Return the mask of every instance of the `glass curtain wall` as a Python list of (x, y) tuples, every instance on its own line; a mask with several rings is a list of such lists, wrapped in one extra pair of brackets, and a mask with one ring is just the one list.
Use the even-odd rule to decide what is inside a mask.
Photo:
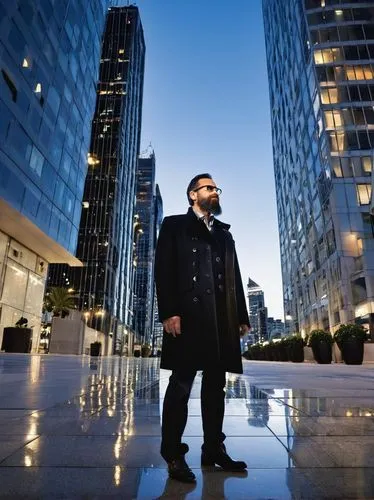
[(373, 2), (350, 3), (327, 0), (263, 0), (272, 126), (274, 168), (277, 196), (285, 313), (292, 329), (307, 333), (316, 328), (325, 328), (334, 331), (341, 323), (356, 322), (364, 324), (373, 331), (374, 294), (373, 285), (374, 254), (372, 217), (370, 213), (371, 181), (374, 141), (374, 9)]

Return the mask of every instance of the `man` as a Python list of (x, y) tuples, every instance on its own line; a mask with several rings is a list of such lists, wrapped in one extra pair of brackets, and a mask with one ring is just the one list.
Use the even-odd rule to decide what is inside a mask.
[(181, 441), (188, 415), (188, 402), (192, 386), (197, 370), (203, 370), (201, 400), (204, 440), (201, 459), (201, 465), (220, 465), (224, 470), (241, 471), (247, 467), (245, 462), (232, 460), (225, 450), (223, 427), (226, 372), (242, 373), (240, 337), (249, 331), (249, 321), (237, 258), (233, 239), (229, 231), (230, 226), (213, 217), (221, 213), (219, 197), (221, 190), (217, 187), (210, 174), (204, 173), (194, 177), (186, 190), (190, 207), (186, 215), (165, 217), (160, 231), (155, 258), (155, 273), (159, 313), (164, 329), (161, 368), (172, 370), (163, 405), (161, 454), (168, 464), (169, 476), (183, 482), (195, 482), (195, 476), (184, 459), (189, 447)]

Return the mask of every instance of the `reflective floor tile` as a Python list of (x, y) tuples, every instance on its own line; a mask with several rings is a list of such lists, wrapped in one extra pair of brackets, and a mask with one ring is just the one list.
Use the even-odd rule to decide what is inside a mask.
[(0, 497), (12, 498), (16, 499), (23, 498), (39, 500), (56, 498), (63, 499), (94, 499), (111, 498), (132, 499), (137, 498), (138, 484), (143, 470), (122, 468), (118, 467), (97, 468), (51, 467), (0, 467), (1, 483), (1, 490)]
[(299, 398), (286, 399), (279, 401), (286, 405), (290, 405), (302, 413), (309, 416), (356, 417), (374, 417), (374, 398), (361, 398), (363, 397), (352, 398), (331, 397), (307, 398), (301, 397)]
[[(160, 445), (160, 437), (108, 436), (41, 436), (5, 460), (2, 465), (22, 465), (28, 463), (33, 466), (50, 466), (99, 467), (121, 465), (129, 467), (167, 467), (159, 453)], [(228, 451), (233, 458), (245, 460), (249, 467), (260, 468), (280, 468), (290, 466), (290, 461), (286, 449), (275, 437), (228, 437), (226, 441)], [(184, 441), (188, 443), (190, 450), (186, 458), (191, 467), (200, 467), (201, 447), (202, 439), (197, 437), (187, 437)]]
[(94, 415), (72, 421), (66, 422), (54, 429), (54, 435), (79, 436), (89, 435), (96, 436), (111, 436), (115, 435), (132, 436), (161, 436), (161, 426), (160, 417), (154, 417), (124, 414), (111, 417), (107, 417)]
[(24, 497), (36, 499), (63, 498), (116, 498), (145, 500), (166, 499), (180, 500), (187, 499), (222, 499), (245, 500), (266, 498), (287, 500), (293, 498), (312, 498), (313, 489), (307, 478), (301, 473), (293, 469), (258, 470), (235, 474), (216, 470), (207, 471), (195, 470), (196, 484), (187, 485), (168, 478), (166, 469), (148, 468), (131, 469), (118, 466), (113, 468), (97, 468), (29, 467), (25, 468), (13, 467), (2, 467), (1, 472), (1, 495), (10, 498)]
[(333, 436), (325, 436), (303, 437), (295, 436), (286, 438), (279, 438), (288, 448), (293, 459), (296, 467), (349, 467), (353, 468), (360, 467), (374, 467), (374, 458), (372, 451), (374, 444), (374, 436), (345, 436), (341, 437)]
[[(239, 416), (235, 417), (226, 415), (224, 419), (223, 431), (228, 436), (268, 436), (273, 437), (272, 433), (266, 426), (261, 419), (254, 418), (250, 418), (247, 416)], [(201, 416), (189, 416), (184, 434), (185, 437), (190, 436), (203, 436), (202, 420)]]
[(313, 417), (298, 416), (290, 417), (280, 417), (271, 415), (266, 424), (272, 432), (278, 436), (296, 435), (297, 436), (355, 436), (374, 435), (374, 418), (327, 417), (323, 416)]
[(3, 461), (8, 457), (19, 450), (23, 448), (27, 443), (31, 443), (36, 436), (26, 436), (28, 435), (20, 436), (0, 436), (0, 467)]
[(132, 406), (128, 407), (127, 405), (110, 405), (99, 410), (97, 413), (98, 416), (114, 417), (121, 416), (129, 416), (133, 415), (142, 416), (152, 416), (156, 417), (160, 415), (162, 407), (157, 401), (157, 403), (139, 404), (137, 402)]

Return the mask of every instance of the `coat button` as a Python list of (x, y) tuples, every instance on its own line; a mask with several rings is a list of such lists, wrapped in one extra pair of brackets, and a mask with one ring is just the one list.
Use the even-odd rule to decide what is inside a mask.
[(194, 303), (197, 303), (199, 301), (198, 297), (193, 297), (193, 299), (192, 299)]
[(215, 261), (216, 259), (216, 262), (220, 262), (221, 261), (220, 257), (216, 257)]
[(221, 280), (223, 276), (222, 274), (218, 274), (218, 279)]
[(192, 250), (193, 253), (196, 253), (197, 252), (197, 248), (194, 247)]
[(207, 290), (206, 288), (206, 292), (209, 296), (212, 292), (212, 291), (209, 287)]
[(197, 276), (195, 276), (197, 275), (193, 276), (193, 278), (192, 278), (195, 283), (197, 280)]
[(221, 292), (225, 291), (224, 290), (224, 287), (221, 283), (218, 287)]

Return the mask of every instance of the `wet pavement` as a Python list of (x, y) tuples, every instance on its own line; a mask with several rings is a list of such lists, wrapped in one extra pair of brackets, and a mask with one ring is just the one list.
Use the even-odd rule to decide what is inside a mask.
[(95, 359), (83, 356), (31, 355), (0, 354), (0, 498), (43, 498), (200, 499), (349, 499), (374, 498), (374, 366), (319, 365), (247, 361), (244, 376), (228, 375), (224, 429), (228, 451), (235, 458), (245, 460), (249, 466), (246, 473), (227, 473), (217, 468), (200, 469), (200, 451), (202, 432), (199, 396), (201, 377), (196, 376), (189, 407), (189, 417), (184, 440), (191, 447), (186, 459), (198, 478), (195, 485), (186, 485), (168, 479), (166, 465), (159, 454), (160, 438), (160, 411), (169, 375), (168, 371), (160, 371), (157, 359), (124, 358), (112, 357)]

